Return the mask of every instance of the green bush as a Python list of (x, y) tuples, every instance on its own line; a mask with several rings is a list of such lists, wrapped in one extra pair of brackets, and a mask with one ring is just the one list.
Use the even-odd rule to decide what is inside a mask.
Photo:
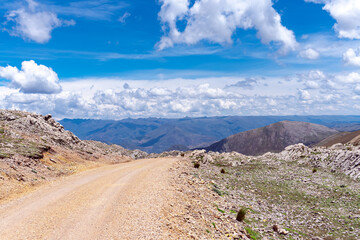
[(236, 220), (241, 222), (244, 221), (247, 213), (247, 210), (245, 208), (241, 208), (238, 213), (236, 219)]
[(200, 163), (196, 162), (194, 164), (194, 168), (199, 168), (200, 167)]

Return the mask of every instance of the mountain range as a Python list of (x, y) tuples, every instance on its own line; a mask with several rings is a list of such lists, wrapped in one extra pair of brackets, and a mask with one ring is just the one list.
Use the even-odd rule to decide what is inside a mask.
[(360, 130), (360, 116), (225, 116), (221, 117), (210, 117), (171, 119), (155, 118), (137, 119), (109, 120), (75, 119), (63, 119), (60, 122), (66, 129), (74, 133), (82, 140), (96, 140), (111, 144), (117, 144), (129, 149), (139, 149), (151, 153), (158, 153), (169, 150), (183, 150), (206, 147), (229, 136), (242, 132), (266, 126), (283, 120), (307, 122), (323, 125), (341, 131), (351, 131)]

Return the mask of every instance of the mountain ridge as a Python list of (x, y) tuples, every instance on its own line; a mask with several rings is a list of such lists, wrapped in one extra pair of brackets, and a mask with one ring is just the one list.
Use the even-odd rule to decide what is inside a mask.
[[(59, 122), (68, 130), (75, 133), (80, 139), (87, 140), (96, 140), (120, 145), (128, 149), (138, 149), (152, 153), (159, 153), (167, 150), (176, 145), (184, 145), (189, 149), (206, 147), (224, 138), (237, 133), (261, 127), (284, 120), (309, 122), (319, 124), (342, 131), (344, 129), (360, 130), (360, 116), (351, 115), (347, 116), (335, 115), (327, 115), (323, 116), (227, 116), (207, 117), (170, 119), (162, 118), (148, 118), (113, 120), (71, 119), (64, 119)], [(180, 134), (171, 135), (173, 128), (178, 128), (183, 132)], [(153, 145), (141, 146), (143, 143), (158, 139)]]
[(330, 136), (338, 133), (338, 131), (322, 125), (310, 123), (285, 120), (263, 127), (235, 134), (221, 140), (203, 149), (208, 151), (219, 152), (228, 152), (235, 151), (247, 155), (260, 155), (269, 152), (280, 152), (290, 145), (301, 143), (303, 143), (308, 146), (313, 145)]

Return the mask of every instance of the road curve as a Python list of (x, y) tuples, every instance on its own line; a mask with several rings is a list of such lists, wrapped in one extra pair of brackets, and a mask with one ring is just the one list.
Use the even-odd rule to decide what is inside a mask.
[(166, 197), (169, 193), (168, 189), (169, 169), (176, 160), (172, 158), (161, 158), (159, 159), (146, 159), (98, 168), (72, 176), (44, 187), (28, 195), (4, 204), (0, 205), (0, 239), (8, 240), (41, 239), (120, 239), (166, 239), (166, 232), (162, 224), (161, 209), (167, 201)]

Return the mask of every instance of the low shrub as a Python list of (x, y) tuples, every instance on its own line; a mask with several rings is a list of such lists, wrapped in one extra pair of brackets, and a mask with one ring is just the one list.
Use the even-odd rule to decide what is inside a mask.
[(194, 164), (194, 168), (199, 168), (200, 167), (200, 163), (196, 162)]
[(247, 210), (245, 208), (241, 208), (238, 213), (236, 219), (236, 220), (241, 222), (244, 221), (247, 213)]

